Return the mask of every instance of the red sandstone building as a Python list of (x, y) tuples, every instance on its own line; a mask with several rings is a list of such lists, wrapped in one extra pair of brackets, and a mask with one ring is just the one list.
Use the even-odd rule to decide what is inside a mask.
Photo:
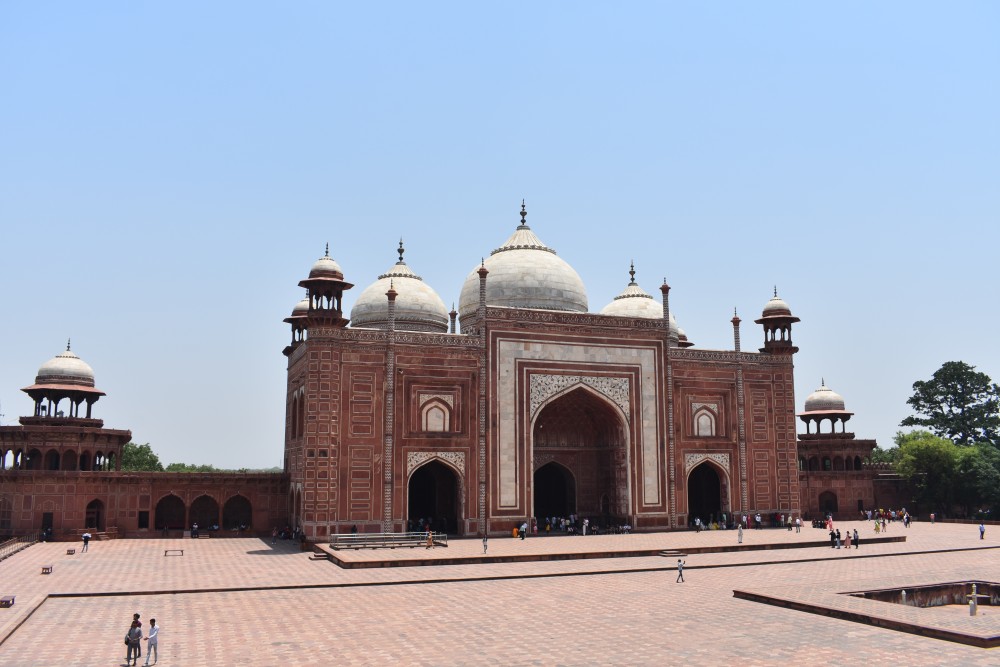
[[(702, 350), (693, 346), (669, 309), (669, 286), (661, 285), (659, 301), (637, 285), (634, 269), (623, 292), (598, 312), (591, 312), (580, 275), (531, 231), (522, 205), (521, 221), (511, 237), (466, 276), (457, 310), (448, 311), (437, 293), (407, 266), (400, 243), (398, 261), (358, 294), (347, 319), (342, 298), (353, 286), (327, 251), (299, 284), (307, 293), (288, 318), (293, 338), (284, 351), (288, 361), (284, 474), (121, 473), (118, 462), (129, 432), (104, 428), (91, 409), (103, 393), (94, 387), (93, 371), (69, 350), (43, 365), (34, 384), (24, 390), (35, 402), (34, 414), (0, 430), (0, 534), (52, 528), (59, 537), (87, 528), (143, 536), (199, 525), (267, 531), (274, 525), (300, 526), (310, 541), (349, 531), (401, 531), (425, 518), (454, 535), (501, 534), (534, 517), (579, 515), (602, 525), (627, 523), (640, 530), (673, 529), (727, 515), (843, 511), (873, 498), (871, 474), (862, 467), (874, 443), (841, 433), (795, 435), (792, 325), (799, 321), (776, 293), (755, 322), (762, 327), (763, 346), (755, 353), (741, 350), (740, 318), (733, 316), (733, 350)], [(825, 387), (807, 400), (805, 422), (847, 422), (842, 403), (823, 401)]]

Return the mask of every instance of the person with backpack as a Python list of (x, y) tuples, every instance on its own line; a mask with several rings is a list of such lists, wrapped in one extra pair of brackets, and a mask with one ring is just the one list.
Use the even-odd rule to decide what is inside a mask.
[(137, 665), (138, 660), (141, 656), (141, 644), (142, 634), (141, 623), (138, 619), (139, 614), (135, 614), (131, 625), (125, 637), (125, 643), (127, 647), (126, 665)]

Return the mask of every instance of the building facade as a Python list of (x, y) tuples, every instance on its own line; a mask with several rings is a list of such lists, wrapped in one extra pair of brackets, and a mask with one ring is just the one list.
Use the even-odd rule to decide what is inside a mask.
[(668, 285), (661, 285), (659, 302), (637, 284), (633, 268), (626, 289), (600, 312), (592, 313), (579, 275), (531, 231), (522, 205), (521, 223), (510, 237), (464, 279), (458, 310), (449, 312), (439, 297), (405, 262), (401, 242), (398, 261), (359, 294), (348, 319), (342, 308), (343, 294), (353, 286), (327, 251), (299, 284), (307, 293), (288, 318), (293, 338), (284, 351), (288, 361), (285, 457), (292, 515), (310, 539), (322, 540), (333, 531), (400, 531), (430, 519), (435, 527), (460, 534), (505, 533), (533, 517), (580, 515), (601, 523), (627, 523), (638, 529), (670, 529), (739, 512), (799, 513), (791, 328), (798, 320), (776, 293), (762, 312), (763, 347), (753, 353), (740, 350), (740, 318), (733, 317), (734, 347), (730, 350), (695, 349), (670, 312)]
[(169, 534), (193, 525), (269, 532), (273, 526), (299, 527), (309, 540), (321, 541), (333, 533), (400, 531), (429, 520), (436, 529), (459, 535), (502, 534), (533, 518), (579, 516), (601, 525), (628, 524), (639, 530), (671, 530), (745, 513), (854, 516), (857, 509), (901, 498), (899, 479), (868, 464), (874, 443), (847, 433), (843, 399), (823, 385), (805, 401), (806, 433), (796, 436), (792, 327), (798, 320), (776, 291), (755, 321), (764, 341), (756, 351), (742, 350), (740, 318), (732, 317), (733, 347), (726, 350), (699, 349), (676, 323), (665, 282), (656, 298), (639, 286), (633, 265), (622, 293), (593, 313), (580, 275), (530, 230), (524, 206), (514, 233), (465, 277), (456, 311), (408, 266), (401, 241), (396, 262), (363, 289), (347, 314), (342, 299), (353, 286), (327, 250), (299, 284), (307, 293), (289, 315), (283, 473), (269, 474), (211, 473), (134, 473), (120, 471), (121, 450), (132, 434), (108, 428), (91, 412), (100, 397), (91, 368), (68, 349), (41, 367), (34, 384), (25, 388), (35, 407), (17, 426), (0, 426), (0, 535), (52, 528), (57, 538), (87, 529), (134, 536)]

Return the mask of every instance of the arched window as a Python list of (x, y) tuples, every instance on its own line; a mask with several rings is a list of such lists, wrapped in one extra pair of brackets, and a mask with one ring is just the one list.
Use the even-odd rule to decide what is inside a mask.
[(798, 460), (798, 470), (801, 471), (805, 471), (806, 469), (806, 459), (803, 457), (799, 457)]
[(855, 456), (854, 461), (854, 470), (858, 471), (862, 470), (862, 461), (860, 457), (861, 456)]
[(695, 435), (701, 437), (712, 437), (716, 435), (716, 421), (715, 414), (710, 410), (706, 408), (701, 408), (695, 413), (694, 417)]
[(808, 466), (809, 471), (820, 471), (820, 465), (818, 457), (814, 456), (809, 459)]
[(823, 471), (832, 471), (833, 467), (831, 459), (828, 457), (824, 457), (822, 463), (822, 467)]
[(421, 430), (425, 432), (446, 432), (450, 430), (450, 410), (448, 405), (442, 401), (436, 400), (431, 400), (424, 404), (421, 409)]
[(845, 470), (844, 460), (841, 456), (836, 456), (833, 461), (833, 469), (836, 471), (841, 471)]
[(298, 406), (299, 402), (297, 392), (292, 398), (289, 423), (289, 434), (290, 440), (294, 440), (298, 437), (298, 433), (297, 429), (298, 425)]

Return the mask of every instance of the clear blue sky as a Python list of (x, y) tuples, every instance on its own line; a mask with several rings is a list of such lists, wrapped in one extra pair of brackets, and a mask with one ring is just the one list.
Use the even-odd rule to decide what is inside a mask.
[(0, 410), (7, 425), (32, 409), (20, 388), (32, 383), (37, 367), (63, 349), (67, 336), (108, 394), (95, 408), (109, 427), (132, 429), (136, 442), (150, 442), (163, 460), (255, 468), (281, 464), (287, 327), (282, 321), (302, 294), (297, 285), (327, 243), (356, 287), (345, 306), (394, 261), (398, 237), (405, 238), (408, 262), (450, 305), (469, 271), (512, 232), (522, 196), (534, 231), (580, 272), (596, 312), (627, 284), (630, 259), (648, 292), (667, 277), (678, 321), (700, 348), (730, 348), (732, 308), (743, 318), (744, 347), (758, 347), (763, 335), (753, 323), (775, 286), (803, 321), (795, 327), (797, 409), (821, 380), (845, 396), (856, 433), (890, 444), (915, 379), (927, 378), (946, 360), (964, 360), (1000, 380), (997, 253), (1000, 239), (1000, 5), (991, 2), (699, 3), (9, 3), (0, 4)]

